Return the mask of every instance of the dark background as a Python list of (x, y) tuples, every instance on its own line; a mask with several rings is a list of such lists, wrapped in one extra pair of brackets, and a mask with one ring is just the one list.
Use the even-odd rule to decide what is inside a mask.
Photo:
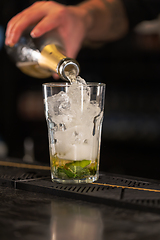
[[(157, 30), (147, 33), (132, 31), (124, 38), (118, 41), (106, 44), (100, 48), (83, 48), (78, 55), (77, 59), (81, 67), (81, 76), (87, 81), (105, 82), (107, 84), (104, 121), (102, 134), (101, 155), (100, 170), (113, 173), (117, 173), (149, 178), (160, 179), (160, 155), (159, 150), (160, 132), (160, 40)], [(4, 46), (4, 33), (6, 25), (10, 18), (20, 11), (35, 1), (7, 0), (1, 0), (2, 4), (0, 15), (1, 39), (0, 59), (1, 73), (0, 88), (1, 92), (0, 97), (0, 139), (6, 143), (8, 148), (8, 156), (22, 159), (24, 155), (24, 142), (28, 137), (31, 138), (34, 144), (34, 156), (36, 161), (41, 162), (49, 163), (48, 143), (47, 128), (44, 116), (43, 108), (42, 89), (42, 83), (52, 81), (54, 81), (53, 78), (45, 79), (37, 79), (27, 76), (20, 72), (11, 61), (5, 51)], [(69, 4), (76, 3), (79, 1), (60, 1)]]

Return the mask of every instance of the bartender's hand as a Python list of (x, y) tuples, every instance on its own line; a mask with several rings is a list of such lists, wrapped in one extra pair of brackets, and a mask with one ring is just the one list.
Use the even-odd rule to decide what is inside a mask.
[(85, 17), (86, 11), (82, 8), (81, 11), (76, 7), (67, 6), (57, 3), (53, 1), (41, 1), (35, 3), (12, 18), (8, 23), (6, 31), (6, 36), (5, 45), (14, 45), (19, 39), (22, 33), (28, 26), (35, 25), (34, 29), (32, 30), (31, 35), (34, 38), (39, 37), (45, 33), (55, 28), (62, 39), (64, 43), (65, 53), (68, 57), (75, 58), (81, 46), (83, 40), (86, 34), (87, 28), (86, 21), (86, 15)]
[(50, 30), (55, 29), (58, 33), (64, 43), (65, 53), (68, 57), (75, 58), (82, 45), (85, 40), (89, 42), (104, 41), (110, 41), (118, 39), (122, 37), (127, 32), (128, 26), (128, 21), (125, 12), (125, 10), (120, 0), (87, 0), (76, 6), (67, 6), (57, 3), (53, 1), (43, 1), (37, 2), (18, 14), (10, 20), (7, 26), (6, 32), (6, 36), (5, 45), (14, 45), (19, 39), (23, 31), (28, 27), (32, 25), (36, 25), (35, 26), (30, 35), (35, 38), (39, 37)]

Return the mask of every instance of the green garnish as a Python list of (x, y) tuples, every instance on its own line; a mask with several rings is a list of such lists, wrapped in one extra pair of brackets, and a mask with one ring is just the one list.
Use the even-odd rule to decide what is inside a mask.
[(74, 161), (70, 163), (66, 163), (65, 166), (68, 168), (72, 168), (74, 166), (75, 167), (79, 167), (83, 168), (89, 165), (91, 162), (90, 160), (84, 160), (80, 161)]
[(87, 176), (85, 175), (90, 175), (90, 172), (88, 168), (85, 168), (92, 162), (89, 160), (83, 160), (81, 161), (74, 161), (70, 163), (66, 163), (64, 166), (58, 167), (57, 172), (58, 176), (62, 178), (65, 178), (67, 175), (67, 178), (81, 178)]

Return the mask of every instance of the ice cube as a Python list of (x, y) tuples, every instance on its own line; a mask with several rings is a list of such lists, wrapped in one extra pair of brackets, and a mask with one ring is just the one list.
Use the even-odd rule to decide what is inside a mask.
[(52, 121), (57, 124), (62, 124), (67, 123), (72, 121), (73, 115), (72, 117), (72, 112), (70, 108), (70, 101), (69, 96), (64, 92), (62, 91), (50, 97), (49, 96), (47, 100), (48, 104), (48, 109), (46, 109), (46, 117), (50, 119)]
[(76, 160), (80, 160), (84, 159), (91, 160), (95, 160), (97, 156), (98, 144), (97, 137), (92, 135), (92, 129), (90, 126), (84, 125), (79, 125), (70, 128), (63, 131), (57, 131), (54, 136), (56, 140), (55, 147), (55, 151), (59, 157), (67, 159)]
[(68, 142), (65, 146), (65, 144), (61, 145), (62, 146), (56, 144), (55, 148), (55, 152), (56, 152), (58, 157), (70, 160), (75, 160), (73, 161), (80, 160), (85, 160), (83, 159), (94, 161), (97, 157), (98, 147), (97, 140), (93, 142), (96, 144), (89, 144), (85, 143), (81, 144), (68, 144)]
[(71, 146), (70, 151), (68, 151), (65, 155), (65, 159), (77, 161), (75, 160), (85, 160), (83, 159), (88, 160), (95, 161), (96, 157), (97, 159), (97, 154), (95, 154), (95, 149), (92, 148), (94, 147), (88, 144), (75, 144)]
[(49, 96), (47, 100), (48, 102), (48, 110), (51, 115), (56, 115), (63, 114), (63, 112), (66, 113), (64, 112), (70, 108), (70, 101), (68, 95), (64, 92), (62, 91), (50, 97)]

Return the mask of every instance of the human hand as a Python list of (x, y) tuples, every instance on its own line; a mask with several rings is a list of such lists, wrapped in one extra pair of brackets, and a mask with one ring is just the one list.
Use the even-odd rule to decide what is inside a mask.
[(42, 36), (43, 34), (51, 30), (55, 29), (58, 33), (63, 42), (66, 56), (72, 58), (76, 58), (77, 54), (81, 47), (83, 41), (85, 37), (87, 31), (86, 18), (86, 13), (84, 9), (79, 9), (75, 6), (67, 6), (57, 3), (53, 1), (41, 1), (35, 3), (12, 18), (9, 22), (7, 26), (6, 33), (6, 37), (5, 44), (11, 46), (17, 43), (23, 31), (30, 26), (34, 25), (35, 26), (31, 32), (31, 37), (36, 38)]

